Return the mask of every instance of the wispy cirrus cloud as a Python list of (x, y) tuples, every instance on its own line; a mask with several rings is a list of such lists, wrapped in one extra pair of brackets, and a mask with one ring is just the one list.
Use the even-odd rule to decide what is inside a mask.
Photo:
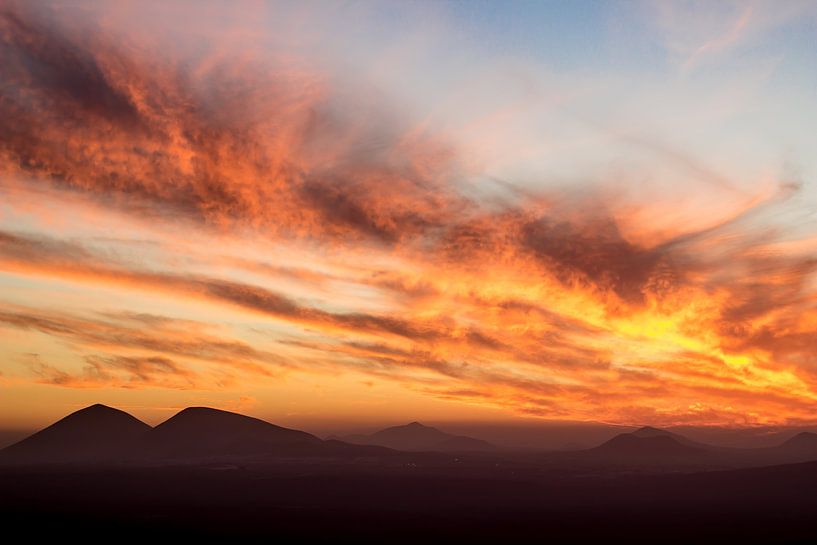
[(130, 389), (152, 387), (176, 389), (199, 389), (203, 388), (196, 380), (199, 376), (170, 359), (158, 356), (139, 357), (123, 356), (87, 356), (85, 365), (81, 372), (73, 373), (56, 366), (45, 363), (38, 358), (28, 364), (29, 369), (42, 383), (71, 388), (95, 388), (112, 387)]
[(660, 3), (647, 5), (646, 13), (656, 21), (656, 29), (664, 38), (666, 47), (672, 55), (676, 56), (681, 70), (687, 72), (711, 63), (722, 64), (731, 56), (753, 47), (757, 48), (765, 35), (776, 32), (792, 23), (805, 23), (817, 21), (817, 10), (811, 2), (794, 0), (774, 6), (762, 1), (734, 2), (693, 2), (686, 4)]
[[(108, 314), (96, 317), (85, 317), (62, 313), (11, 307), (0, 313), (0, 327), (39, 332), (62, 340), (77, 348), (85, 364), (82, 374), (74, 375), (57, 366), (36, 359), (30, 367), (34, 368), (38, 375), (56, 384), (66, 385), (85, 384), (109, 385), (113, 383), (125, 384), (131, 387), (172, 384), (176, 387), (210, 388), (219, 375), (229, 381), (231, 375), (272, 376), (288, 366), (288, 362), (280, 356), (254, 348), (245, 342), (191, 328), (191, 323), (153, 315)], [(194, 367), (203, 365), (217, 372), (208, 374), (195, 371)]]

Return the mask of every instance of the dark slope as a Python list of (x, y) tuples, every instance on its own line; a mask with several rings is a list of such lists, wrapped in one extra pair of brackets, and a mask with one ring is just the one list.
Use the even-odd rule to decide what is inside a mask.
[(817, 460), (817, 434), (810, 432), (801, 432), (792, 437), (775, 447), (764, 449), (757, 449), (757, 451), (768, 456), (770, 463), (786, 463), (803, 462)]
[(197, 407), (185, 409), (158, 426), (153, 428), (122, 411), (101, 405), (95, 405), (76, 412), (20, 442), (0, 451), (0, 465), (84, 464), (93, 465), (104, 463), (167, 463), (220, 460), (224, 461), (248, 458), (301, 457), (347, 458), (389, 456), (397, 453), (386, 448), (348, 444), (340, 441), (324, 441), (306, 432), (284, 428), (255, 418), (211, 408)]
[(631, 434), (621, 434), (591, 450), (592, 452), (615, 455), (648, 457), (681, 456), (702, 452), (701, 450), (681, 444), (674, 438), (667, 436), (641, 437)]
[(786, 450), (808, 452), (817, 454), (817, 433), (809, 432), (801, 432), (782, 443), (778, 448)]
[(464, 436), (454, 436), (435, 444), (433, 450), (441, 452), (485, 452), (497, 450), (497, 446), (482, 440)]
[(304, 454), (313, 452), (323, 446), (323, 441), (308, 433), (277, 426), (259, 419), (217, 409), (202, 407), (191, 407), (183, 410), (145, 434), (138, 453), (138, 458), (163, 459), (206, 458), (230, 456)]
[(427, 451), (450, 452), (483, 451), (493, 451), (497, 448), (488, 442), (473, 438), (446, 433), (436, 428), (423, 425), (416, 421), (406, 425), (391, 427), (369, 435), (355, 435), (342, 438), (346, 441), (358, 444), (376, 445), (404, 451)]
[(145, 434), (131, 457), (135, 461), (168, 462), (213, 460), (232, 461), (249, 458), (256, 459), (279, 458), (347, 458), (389, 456), (396, 453), (383, 447), (354, 445), (338, 441), (324, 441), (306, 432), (281, 427), (253, 417), (206, 407), (192, 407), (183, 410)]
[(96, 404), (73, 413), (44, 429), (23, 440), (0, 451), (0, 463), (12, 464), (75, 463), (102, 461), (116, 456), (124, 450), (131, 448), (134, 443), (151, 430), (150, 426), (123, 411), (102, 405)]
[(644, 426), (630, 433), (630, 435), (641, 438), (668, 437), (673, 439), (680, 444), (683, 445), (694, 448), (707, 450), (716, 448), (712, 446), (692, 440), (680, 434), (672, 432), (662, 429), (649, 426)]
[(585, 451), (585, 457), (596, 462), (627, 463), (669, 467), (702, 464), (712, 467), (731, 468), (788, 464), (817, 460), (817, 434), (809, 432), (799, 433), (776, 447), (756, 448), (738, 448), (716, 447), (692, 441), (681, 435), (654, 428), (642, 428), (634, 432), (619, 435), (598, 447)]
[(597, 447), (576, 453), (581, 459), (602, 465), (609, 464), (642, 465), (671, 467), (675, 465), (698, 464), (715, 457), (714, 451), (698, 446), (693, 442), (682, 442), (671, 433), (653, 428), (643, 428), (635, 432), (620, 434)]

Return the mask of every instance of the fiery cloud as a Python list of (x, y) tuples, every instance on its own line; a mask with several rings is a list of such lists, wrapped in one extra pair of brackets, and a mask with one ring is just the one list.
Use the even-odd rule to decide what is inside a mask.
[(184, 66), (190, 61), (116, 42), (100, 27), (78, 28), (63, 20), (56, 8), (36, 17), (20, 8), (4, 10), (2, 20), (4, 87), (2, 105), (4, 124), (0, 149), (4, 175), (42, 178), (61, 188), (82, 191), (125, 207), (141, 202), (150, 209), (156, 206), (212, 226), (255, 226), (272, 236), (357, 237), (393, 242), (441, 224), (460, 206), (442, 182), (453, 166), (448, 148), (380, 115), (375, 107), (360, 113), (376, 120), (365, 124), (348, 118), (326, 82), (303, 67), (248, 65), (240, 72), (205, 58), (192, 67)]
[[(266, 381), (282, 370), (329, 374), (340, 368), (397, 382), (424, 395), (545, 416), (625, 422), (751, 423), (808, 419), (817, 397), (813, 339), (817, 331), (815, 247), (807, 233), (774, 223), (777, 212), (791, 209), (800, 186), (786, 181), (694, 227), (656, 228), (626, 217), (627, 203), (609, 197), (601, 184), (580, 196), (558, 187), (529, 192), (507, 183), (482, 192), (474, 184), (484, 176), (456, 136), (399, 114), (399, 102), (369, 92), (363, 83), (326, 74), (313, 58), (239, 50), (194, 53), (170, 48), (143, 28), (117, 35), (103, 17), (83, 17), (62, 8), (11, 4), (0, 13), (0, 189), (14, 215), (0, 216), (0, 268), (11, 277), (150, 295), (179, 305), (202, 304), (209, 312), (201, 321), (163, 318), (147, 313), (98, 314), (94, 319), (60, 311), (44, 297), (0, 312), (2, 328), (35, 332), (63, 341), (82, 367), (65, 372), (57, 361), (32, 365), (35, 379), (63, 386), (237, 389), (247, 376)], [(65, 218), (81, 205), (98, 217), (114, 218), (109, 233), (58, 234), (39, 203), (28, 209), (24, 196), (34, 194), (49, 202), (66, 202)], [(244, 335), (271, 327), (265, 346), (210, 332), (223, 312), (234, 313)], [(154, 243), (150, 253), (111, 240), (118, 231), (122, 241)], [(733, 191), (719, 180), (718, 191)]]

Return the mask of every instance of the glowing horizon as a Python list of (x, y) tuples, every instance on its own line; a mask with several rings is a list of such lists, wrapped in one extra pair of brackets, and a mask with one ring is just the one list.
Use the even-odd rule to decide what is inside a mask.
[[(460, 3), (313, 5), (259, 2), (231, 11), (228, 4), (90, 3), (11, 3), (0, 11), (0, 417), (0, 428), (40, 424), (89, 403), (108, 403), (154, 423), (178, 408), (200, 404), (240, 411), (276, 422), (543, 418), (641, 425), (745, 425), (817, 423), (817, 247), (813, 96), (817, 11), (811, 3), (708, 3), (512, 4), (498, 15), (499, 5)], [(547, 34), (548, 25), (564, 25), (564, 42)]]

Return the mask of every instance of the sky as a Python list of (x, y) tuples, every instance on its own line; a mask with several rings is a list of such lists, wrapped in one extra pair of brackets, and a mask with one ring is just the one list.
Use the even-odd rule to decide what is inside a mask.
[(40, 426), (86, 405), (101, 401), (156, 424), (185, 406), (206, 405), (250, 414), (284, 425), (397, 423), (411, 421), (589, 421), (628, 425), (747, 426), (817, 424), (817, 132), (817, 6), (812, 2), (92, 2), (2, 2), (0, 11), (0, 428)]

